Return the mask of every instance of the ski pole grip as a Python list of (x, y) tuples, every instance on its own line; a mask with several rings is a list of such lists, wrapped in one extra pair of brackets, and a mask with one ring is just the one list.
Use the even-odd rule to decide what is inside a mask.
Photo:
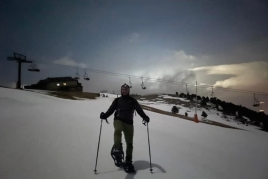
[(144, 119), (142, 123), (143, 123), (143, 125), (147, 126), (146, 123), (147, 123)]

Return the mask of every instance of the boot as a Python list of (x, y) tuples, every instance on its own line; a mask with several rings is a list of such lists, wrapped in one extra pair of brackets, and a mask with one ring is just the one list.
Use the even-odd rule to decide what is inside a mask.
[(124, 167), (125, 172), (130, 173), (135, 173), (136, 172), (134, 166), (132, 162), (132, 157), (126, 156), (126, 160), (123, 165)]

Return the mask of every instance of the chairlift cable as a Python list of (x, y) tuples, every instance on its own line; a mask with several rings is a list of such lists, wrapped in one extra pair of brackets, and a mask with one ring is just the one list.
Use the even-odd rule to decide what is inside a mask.
[[(212, 85), (204, 84), (200, 85), (199, 83), (198, 87), (205, 88), (214, 87), (214, 89), (225, 91), (230, 91), (234, 92), (251, 94), (254, 93), (259, 95), (268, 96), (268, 93), (261, 92), (255, 91), (245, 90), (241, 89), (229, 88), (220, 87)], [(126, 77), (137, 78), (135, 79), (141, 78), (141, 76), (132, 75), (119, 73), (117, 72), (111, 72), (107, 71), (84, 68), (85, 69), (88, 71), (95, 73), (99, 73), (103, 74), (117, 76)], [(172, 84), (179, 84), (183, 85), (187, 84), (187, 86), (194, 86), (197, 84), (193, 84), (184, 82), (174, 81), (172, 80), (158, 79), (147, 77), (142, 77), (148, 81), (155, 82), (167, 83)], [(42, 62), (48, 64), (56, 65), (68, 68), (73, 68), (82, 69), (82, 67), (73, 66), (69, 65), (57, 64), (39, 60), (37, 61)]]

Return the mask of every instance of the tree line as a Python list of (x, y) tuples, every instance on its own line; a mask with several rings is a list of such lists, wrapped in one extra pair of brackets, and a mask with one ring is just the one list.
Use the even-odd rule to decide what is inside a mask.
[(201, 107), (205, 107), (205, 108), (210, 106), (212, 103), (215, 109), (220, 110), (226, 115), (237, 116), (237, 117), (242, 118), (243, 116), (248, 118), (251, 120), (251, 124), (262, 127), (264, 130), (268, 131), (268, 115), (267, 115), (263, 112), (258, 112), (247, 108), (241, 105), (236, 105), (230, 102), (223, 101), (215, 97), (210, 98), (193, 94), (189, 94), (188, 92), (187, 94), (181, 93), (179, 95), (177, 91), (176, 94), (177, 95), (182, 98), (186, 98), (192, 102), (196, 99), (201, 106)]

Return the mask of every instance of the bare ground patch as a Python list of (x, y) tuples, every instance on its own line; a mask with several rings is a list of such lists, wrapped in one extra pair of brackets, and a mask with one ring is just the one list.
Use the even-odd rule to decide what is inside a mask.
[(96, 97), (100, 97), (99, 93), (95, 93), (83, 92), (50, 92), (49, 91), (50, 95), (61, 98), (66, 99), (77, 100), (77, 98), (92, 99), (96, 99)]

